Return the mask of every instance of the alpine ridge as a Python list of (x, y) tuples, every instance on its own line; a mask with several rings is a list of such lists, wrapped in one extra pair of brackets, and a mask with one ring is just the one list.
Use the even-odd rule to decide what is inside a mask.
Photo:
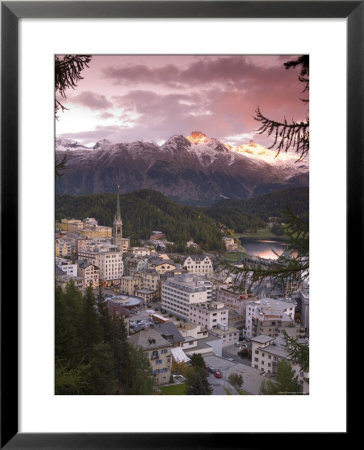
[(115, 186), (119, 185), (122, 193), (143, 189), (153, 189), (181, 203), (196, 205), (210, 205), (222, 199), (243, 199), (285, 188), (308, 185), (308, 165), (304, 162), (297, 162), (293, 159), (286, 159), (279, 161), (273, 158), (261, 158), (255, 153), (245, 149), (234, 148), (214, 138), (210, 138), (200, 131), (194, 131), (189, 136), (177, 135), (171, 136), (162, 146), (153, 142), (139, 141), (128, 143), (112, 143), (105, 139), (99, 141), (92, 147), (86, 147), (71, 139), (56, 138), (56, 159), (66, 156), (66, 169), (62, 177), (56, 180), (56, 192), (60, 194), (82, 195), (103, 192), (115, 192)]

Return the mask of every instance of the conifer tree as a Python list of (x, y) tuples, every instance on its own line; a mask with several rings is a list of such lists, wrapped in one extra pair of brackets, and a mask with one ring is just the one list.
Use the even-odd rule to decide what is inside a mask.
[(127, 394), (130, 383), (130, 374), (129, 370), (131, 366), (131, 354), (130, 345), (127, 338), (127, 331), (123, 317), (119, 317), (114, 314), (112, 322), (112, 336), (111, 345), (114, 356), (116, 376), (118, 380), (117, 394)]
[(108, 311), (107, 304), (105, 300), (101, 285), (99, 285), (99, 289), (98, 294), (96, 298), (97, 309), (98, 311), (100, 324), (101, 328), (102, 338), (104, 342), (111, 342), (112, 336), (112, 320)]
[(101, 342), (101, 329), (98, 316), (96, 309), (96, 304), (94, 295), (90, 286), (86, 290), (86, 294), (83, 301), (83, 312), (80, 324), (80, 334), (82, 342), (82, 348), (86, 361), (90, 361), (92, 358), (93, 347), (97, 344)]
[(152, 368), (150, 363), (141, 347), (136, 348), (130, 345), (130, 358), (129, 377), (130, 381), (127, 387), (127, 395), (147, 395), (153, 393), (154, 378), (152, 372)]
[(261, 395), (280, 395), (299, 394), (301, 391), (294, 372), (290, 364), (286, 360), (281, 360), (278, 364), (278, 372), (276, 377), (274, 381), (268, 380), (269, 381), (263, 380), (261, 385), (260, 392)]
[(99, 342), (94, 345), (90, 354), (90, 361), (89, 366), (85, 372), (85, 378), (87, 382), (87, 387), (85, 390), (85, 394), (94, 395), (112, 395), (117, 393), (118, 381), (115, 372), (115, 365), (113, 352), (110, 343)]

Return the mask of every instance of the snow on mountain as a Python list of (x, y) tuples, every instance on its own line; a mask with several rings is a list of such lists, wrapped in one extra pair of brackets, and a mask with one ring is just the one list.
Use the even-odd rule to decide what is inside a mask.
[(76, 141), (72, 139), (62, 138), (58, 137), (57, 139), (56, 137), (55, 143), (56, 151), (81, 151), (79, 150), (88, 151), (92, 151), (93, 149), (94, 148), (83, 146), (85, 145), (80, 144)]
[(296, 163), (294, 158), (273, 158), (274, 152), (254, 143), (234, 148), (214, 138), (207, 137), (203, 132), (195, 131), (188, 136), (178, 135), (171, 136), (162, 146), (154, 142), (138, 141), (127, 143), (112, 143), (107, 140), (100, 140), (92, 147), (86, 147), (72, 140), (59, 138), (56, 143), (56, 151), (68, 151), (67, 160), (67, 169), (57, 185), (57, 191), (61, 193), (79, 194), (97, 192), (113, 192), (115, 185), (121, 185), (124, 192), (145, 188), (154, 189), (181, 201), (199, 204), (210, 204), (221, 198), (244, 198), (280, 189), (308, 184), (308, 166), (306, 162)]

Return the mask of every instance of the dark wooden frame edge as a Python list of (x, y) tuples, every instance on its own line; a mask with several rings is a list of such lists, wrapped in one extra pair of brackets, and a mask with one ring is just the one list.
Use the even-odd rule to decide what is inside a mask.
[[(162, 2), (158, 1), (92, 2), (1, 2), (1, 231), (1, 448), (10, 449), (101, 449), (105, 448), (136, 449), (148, 447), (162, 449), (172, 446), (176, 449), (192, 448), (199, 449), (253, 448), (262, 442), (255, 433), (31, 433), (18, 433), (18, 322), (18, 304), (13, 300), (18, 294), (18, 270), (8, 271), (7, 267), (17, 267), (18, 263), (18, 54), (18, 20), (24, 18), (238, 18), (347, 18), (347, 223), (347, 295), (356, 292), (363, 269), (363, 263), (353, 264), (350, 257), (356, 253), (363, 254), (363, 174), (364, 114), (364, 91), (363, 87), (364, 69), (364, 51), (363, 40), (364, 8), (363, 1), (232, 1)], [(292, 439), (291, 433), (276, 433), (275, 437), (280, 440), (281, 445)], [(270, 440), (269, 433), (261, 433), (259, 437)], [(345, 437), (348, 433), (340, 433), (334, 438)], [(11, 286), (12, 301), (6, 301), (10, 291)], [(300, 439), (310, 438), (310, 433), (306, 433)]]

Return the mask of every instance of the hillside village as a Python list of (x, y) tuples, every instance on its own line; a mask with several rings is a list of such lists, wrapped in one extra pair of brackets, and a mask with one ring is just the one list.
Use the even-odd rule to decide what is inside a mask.
[[(90, 286), (95, 293), (102, 291), (110, 317), (123, 317), (128, 334), (129, 344), (141, 349), (151, 364), (156, 393), (162, 393), (167, 388), (185, 385), (182, 367), (188, 366), (196, 355), (201, 355), (208, 371), (208, 380), (214, 395), (261, 394), (262, 381), (275, 379), (282, 361), (288, 363), (294, 372), (301, 394), (309, 394), (309, 375), (293, 355), (288, 343), (297, 342), (308, 347), (309, 329), (309, 290), (308, 281), (304, 281), (294, 292), (287, 293), (268, 281), (254, 284), (247, 290), (237, 286), (234, 274), (225, 267), (216, 253), (201, 252), (197, 254), (169, 253), (174, 244), (162, 230), (150, 230), (149, 239), (143, 240), (142, 246), (131, 247), (129, 237), (123, 237), (123, 222), (118, 194), (113, 227), (100, 226), (96, 218), (62, 219), (57, 225), (55, 236), (55, 269), (56, 285), (64, 289), (72, 282), (83, 294)], [(237, 250), (237, 245), (231, 237), (223, 237), (226, 252)], [(242, 385), (232, 383), (232, 376), (242, 376)], [(259, 260), (260, 264), (271, 266), (277, 262)], [(191, 240), (185, 246), (198, 248), (198, 244)], [(256, 262), (258, 258), (248, 255), (247, 260)], [(238, 261), (236, 265), (244, 265), (244, 261)]]

